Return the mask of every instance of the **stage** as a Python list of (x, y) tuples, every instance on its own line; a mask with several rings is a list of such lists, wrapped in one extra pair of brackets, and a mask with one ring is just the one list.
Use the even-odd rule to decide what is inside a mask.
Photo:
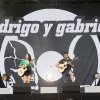
[(0, 88), (0, 100), (90, 100), (88, 99), (96, 100), (100, 100), (100, 86), (91, 86), (81, 87), (79, 90), (79, 86), (64, 86), (61, 91), (57, 91), (56, 89), (58, 88), (54, 87), (43, 87), (40, 89), (41, 93), (35, 93), (37, 92), (33, 90), (29, 90), (29, 88), (25, 87), (21, 88), (23, 87), (9, 88)]
[(53, 94), (52, 93), (50, 94), (11, 94), (5, 95), (7, 94), (3, 95), (0, 95), (0, 100), (91, 100), (89, 99), (94, 100), (100, 100), (100, 94), (98, 93), (59, 93), (61, 94), (57, 93)]
[(0, 0), (0, 100), (87, 100), (91, 99), (96, 100), (100, 100), (100, 14), (98, 9), (100, 9), (100, 0)]

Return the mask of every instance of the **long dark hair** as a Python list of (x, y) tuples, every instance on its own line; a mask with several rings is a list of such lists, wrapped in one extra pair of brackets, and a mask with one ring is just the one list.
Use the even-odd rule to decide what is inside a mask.
[(33, 60), (31, 58), (31, 56), (28, 52), (27, 54), (29, 58), (29, 61)]

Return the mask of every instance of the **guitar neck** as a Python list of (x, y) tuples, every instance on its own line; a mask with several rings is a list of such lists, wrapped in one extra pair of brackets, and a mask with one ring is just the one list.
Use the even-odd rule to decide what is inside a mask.
[(80, 57), (75, 57), (75, 58), (68, 62), (67, 64), (71, 64), (74, 60), (78, 60), (79, 58)]
[(22, 65), (24, 66), (20, 66), (19, 68), (26, 68), (28, 66), (26, 65)]

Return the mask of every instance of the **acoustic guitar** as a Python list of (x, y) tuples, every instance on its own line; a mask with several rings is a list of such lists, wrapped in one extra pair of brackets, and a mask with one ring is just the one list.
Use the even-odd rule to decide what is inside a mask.
[(19, 71), (17, 71), (19, 76), (23, 76), (25, 72), (26, 72), (28, 68), (27, 69), (28, 66), (26, 64), (25, 66), (21, 66), (18, 70)]

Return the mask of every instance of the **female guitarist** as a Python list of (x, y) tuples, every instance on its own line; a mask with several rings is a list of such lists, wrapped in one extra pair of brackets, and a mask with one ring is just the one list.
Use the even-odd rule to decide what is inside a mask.
[(21, 75), (22, 73), (23, 83), (30, 83), (32, 71), (32, 67), (34, 67), (32, 62), (30, 54), (26, 54), (25, 57), (25, 59), (20, 62), (19, 67), (19, 71)]
[(73, 68), (74, 66), (71, 62), (70, 64), (71, 60), (69, 57), (67, 52), (64, 52), (63, 57), (64, 58), (60, 60), (56, 65), (58, 71), (62, 73), (62, 76), (64, 80), (64, 82), (67, 82), (68, 76), (69, 76), (72, 82), (75, 82), (75, 77), (73, 72)]

